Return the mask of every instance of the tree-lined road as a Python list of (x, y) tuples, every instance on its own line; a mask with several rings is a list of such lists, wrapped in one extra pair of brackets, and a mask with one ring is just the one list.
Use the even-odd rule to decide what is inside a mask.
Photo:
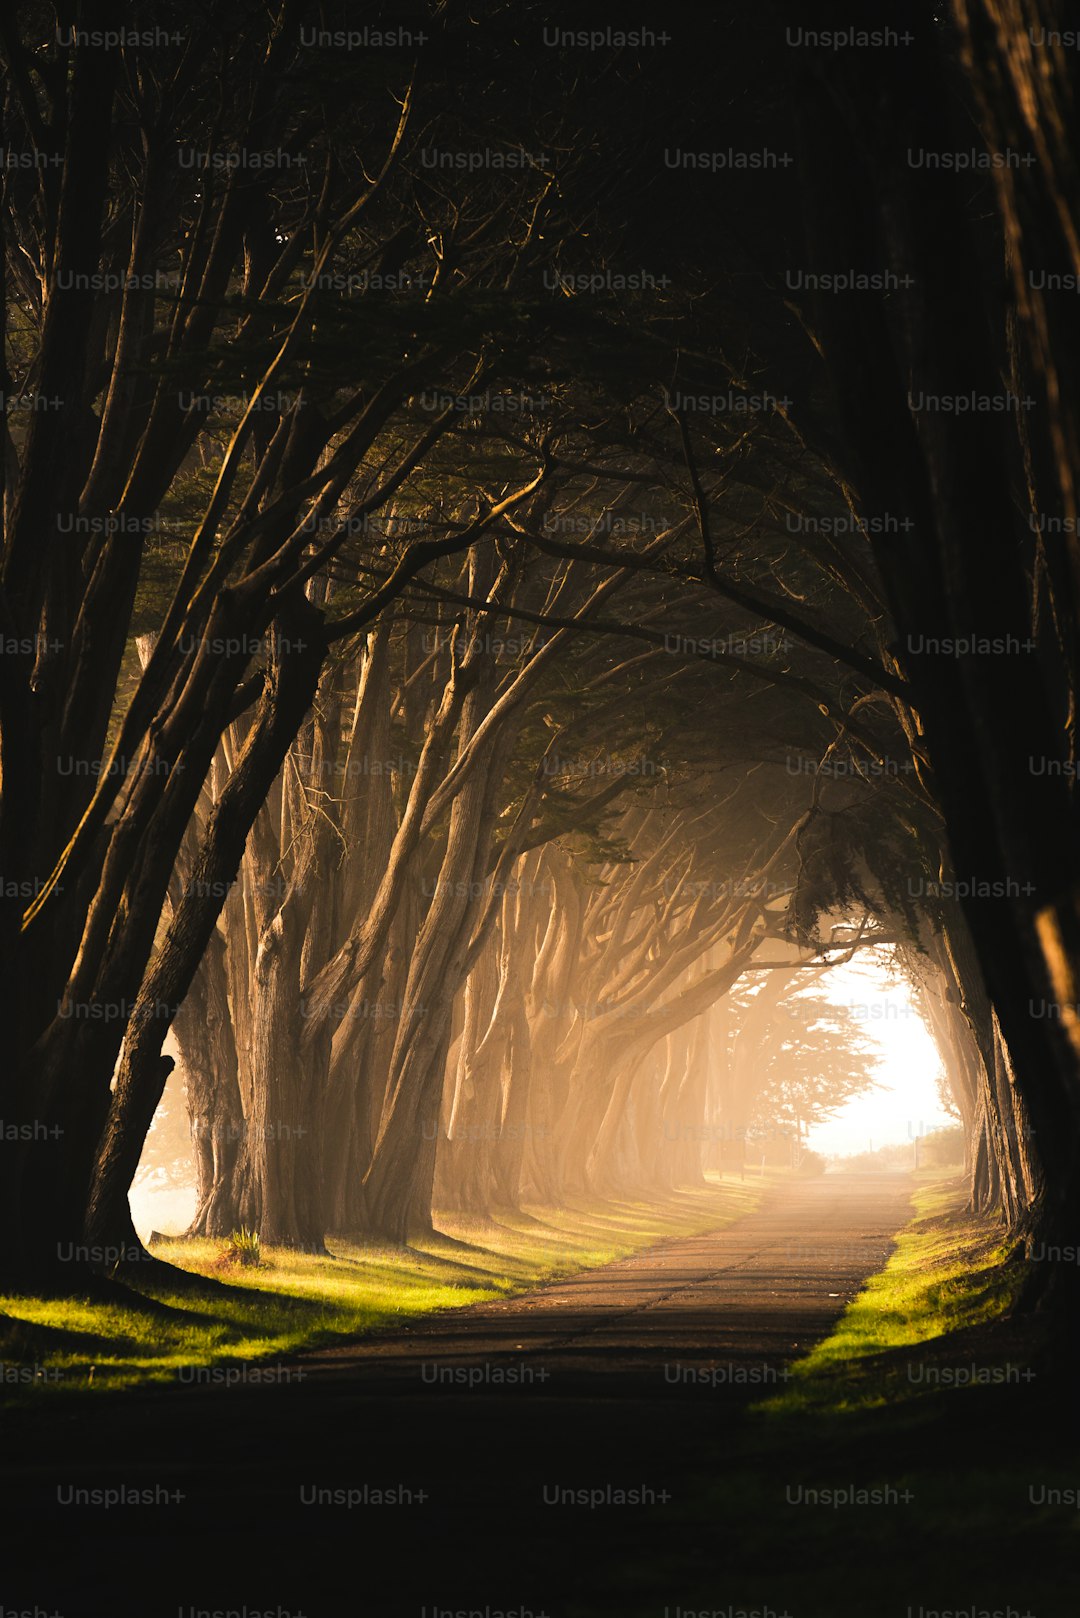
[[(643, 1543), (708, 1556), (693, 1509), (701, 1478), (729, 1455), (741, 1406), (783, 1386), (783, 1367), (822, 1338), (866, 1277), (880, 1268), (911, 1207), (907, 1177), (850, 1177), (785, 1182), (772, 1190), (760, 1210), (715, 1233), (665, 1243), (529, 1294), (458, 1310), (385, 1334), (300, 1356), (290, 1367), (304, 1378), (228, 1389), (191, 1386), (124, 1396), (38, 1417), (36, 1448), (5, 1468), (1, 1503), (8, 1528), (47, 1527), (67, 1544), (80, 1571), (68, 1588), (43, 1592), (66, 1612), (175, 1612), (177, 1603), (87, 1606), (116, 1586), (115, 1568), (170, 1569), (169, 1589), (197, 1608), (277, 1606), (310, 1616), (374, 1610), (363, 1603), (319, 1605), (348, 1566), (376, 1553), (400, 1583), (379, 1613), (419, 1613), (421, 1606), (566, 1613), (574, 1558), (618, 1561)], [(177, 1492), (182, 1498), (151, 1506), (64, 1505), (57, 1490), (122, 1486)], [(544, 1509), (554, 1489), (644, 1490), (639, 1503)], [(220, 1572), (221, 1543), (229, 1544), (232, 1571)]]
[(433, 1381), (432, 1367), (483, 1365), (498, 1357), (512, 1364), (536, 1355), (559, 1381), (600, 1376), (632, 1377), (642, 1393), (674, 1358), (705, 1371), (710, 1365), (777, 1366), (800, 1355), (822, 1337), (867, 1276), (881, 1268), (911, 1200), (909, 1180), (852, 1176), (790, 1182), (774, 1191), (760, 1210), (721, 1230), (648, 1248), (627, 1258), (526, 1294), (429, 1317), (417, 1326), (306, 1355), (302, 1364), (313, 1378), (351, 1382), (416, 1381), (421, 1365)]

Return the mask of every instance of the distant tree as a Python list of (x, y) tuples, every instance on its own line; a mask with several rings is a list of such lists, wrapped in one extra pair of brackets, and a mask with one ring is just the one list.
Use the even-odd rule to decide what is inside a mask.
[(766, 1134), (783, 1132), (799, 1140), (810, 1128), (834, 1116), (852, 1097), (880, 1087), (874, 1075), (884, 1061), (876, 1044), (865, 1036), (842, 1007), (816, 993), (804, 991), (790, 996), (778, 1006), (755, 1050), (757, 1080), (752, 1099), (751, 1125)]

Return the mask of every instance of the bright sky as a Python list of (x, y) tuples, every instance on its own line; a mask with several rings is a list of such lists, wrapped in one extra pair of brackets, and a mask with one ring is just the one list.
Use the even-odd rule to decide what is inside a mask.
[(885, 969), (867, 952), (849, 964), (834, 968), (815, 983), (813, 991), (849, 1009), (850, 1015), (880, 1049), (884, 1060), (876, 1075), (881, 1088), (851, 1099), (831, 1120), (810, 1130), (807, 1143), (819, 1152), (847, 1154), (911, 1140), (918, 1133), (951, 1125), (954, 1121), (942, 1112), (934, 1084), (941, 1065), (931, 1035), (912, 1005), (906, 983), (900, 981), (888, 987)]

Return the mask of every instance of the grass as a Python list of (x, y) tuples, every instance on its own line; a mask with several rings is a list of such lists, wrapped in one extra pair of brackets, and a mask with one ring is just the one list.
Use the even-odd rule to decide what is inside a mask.
[(249, 1379), (281, 1377), (280, 1359), (307, 1348), (385, 1328), (429, 1314), (514, 1294), (577, 1272), (607, 1264), (647, 1246), (721, 1227), (755, 1209), (774, 1175), (742, 1181), (730, 1174), (702, 1189), (681, 1191), (661, 1201), (583, 1203), (566, 1209), (534, 1208), (487, 1218), (442, 1214), (435, 1236), (407, 1248), (365, 1245), (330, 1239), (331, 1259), (272, 1248), (263, 1249), (261, 1266), (219, 1268), (226, 1241), (167, 1241), (155, 1244), (154, 1255), (184, 1269), (227, 1281), (229, 1290), (218, 1295), (169, 1292), (158, 1287), (119, 1301), (0, 1297), (0, 1313), (9, 1318), (0, 1337), (0, 1402), (21, 1404), (29, 1397), (176, 1380), (201, 1368), (243, 1366)]
[[(929, 1362), (954, 1353), (959, 1336), (1008, 1316), (1021, 1282), (1021, 1262), (1012, 1256), (1003, 1228), (965, 1212), (966, 1189), (962, 1182), (939, 1171), (923, 1171), (914, 1195), (914, 1218), (897, 1236), (895, 1249), (883, 1270), (872, 1276), (846, 1310), (833, 1332), (792, 1367), (793, 1374), (784, 1391), (757, 1408), (768, 1414), (833, 1413), (868, 1409), (919, 1396), (920, 1390), (963, 1383), (955, 1373), (964, 1367), (933, 1365)], [(990, 1376), (993, 1366), (979, 1367)]]
[[(870, 1278), (827, 1337), (795, 1364), (784, 1390), (752, 1407), (741, 1430), (715, 1452), (715, 1461), (692, 1494), (686, 1520), (721, 1523), (736, 1582), (756, 1595), (767, 1589), (772, 1608), (807, 1618), (864, 1618), (868, 1615), (943, 1612), (1070, 1618), (1076, 1609), (1072, 1580), (1079, 1536), (1077, 1513), (1069, 1504), (1041, 1506), (1028, 1500), (1030, 1487), (1076, 1488), (1075, 1433), (1061, 1393), (1039, 1369), (1039, 1324), (1011, 1312), (1023, 1274), (1000, 1223), (970, 1218), (963, 1182), (929, 1170), (917, 1176), (913, 1215), (883, 1269)], [(884, 1504), (840, 1507), (792, 1503), (788, 1490), (805, 1489), (891, 1489)], [(659, 1561), (649, 1576), (665, 1589), (680, 1571)]]
[[(616, 1610), (630, 1618), (672, 1610), (791, 1614), (798, 1618), (915, 1618), (920, 1612), (1072, 1618), (1080, 1520), (1071, 1505), (1041, 1505), (1028, 1497), (1031, 1487), (1076, 1488), (1066, 1412), (1048, 1378), (964, 1388), (910, 1377), (910, 1366), (1023, 1365), (1036, 1340), (1029, 1323), (1009, 1317), (1021, 1273), (999, 1224), (969, 1218), (960, 1182), (926, 1172), (917, 1177), (914, 1210), (883, 1270), (869, 1279), (825, 1340), (798, 1362), (784, 1391), (752, 1409), (709, 1400), (693, 1410), (658, 1401), (659, 1440), (644, 1406), (642, 1448), (643, 1481), (676, 1480), (675, 1497), (659, 1531), (651, 1522), (600, 1538), (594, 1574), (566, 1607), (572, 1614)], [(731, 1180), (660, 1203), (599, 1204), (558, 1211), (538, 1209), (489, 1221), (442, 1218), (440, 1236), (408, 1250), (333, 1244), (335, 1261), (270, 1251), (268, 1267), (230, 1272), (238, 1291), (221, 1300), (166, 1297), (164, 1312), (150, 1299), (123, 1307), (10, 1300), (44, 1365), (65, 1371), (58, 1389), (85, 1388), (92, 1363), (95, 1387), (173, 1381), (185, 1365), (268, 1371), (295, 1349), (514, 1292), (626, 1255), (647, 1245), (729, 1223), (757, 1206), (762, 1186)], [(901, 1498), (877, 1507), (802, 1505), (788, 1498), (792, 1488), (889, 1488)], [(209, 1272), (224, 1243), (174, 1244), (157, 1249), (165, 1258)], [(24, 1389), (21, 1421), (41, 1435), (43, 1425)], [(575, 1456), (573, 1431), (567, 1433), (567, 1465)], [(68, 1420), (62, 1401), (51, 1402), (58, 1419)]]

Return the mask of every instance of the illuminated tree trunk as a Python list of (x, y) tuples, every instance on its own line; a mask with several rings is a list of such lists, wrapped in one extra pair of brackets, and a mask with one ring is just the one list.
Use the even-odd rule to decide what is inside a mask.
[(237, 1170), (244, 1134), (244, 1119), (240, 1094), (233, 1026), (226, 992), (225, 941), (216, 928), (191, 989), (178, 1010), (173, 1029), (184, 1067), (189, 1125), (195, 1162), (197, 1199), (196, 1211), (188, 1232), (191, 1236), (228, 1237), (240, 1222)]

